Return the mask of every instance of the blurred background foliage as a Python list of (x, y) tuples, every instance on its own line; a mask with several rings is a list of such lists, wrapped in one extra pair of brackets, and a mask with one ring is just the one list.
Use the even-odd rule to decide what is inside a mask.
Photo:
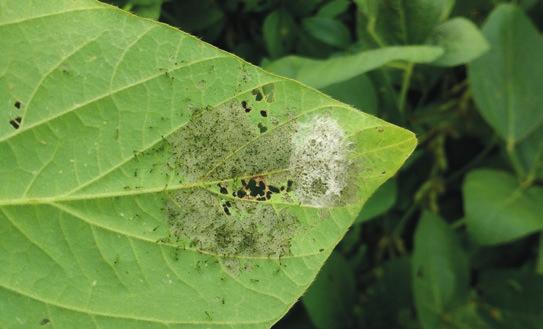
[(369, 201), (344, 239), (333, 253), (316, 280), (298, 304), (274, 327), (288, 328), (543, 328), (543, 82), (543, 3), (539, 0), (502, 1), (498, 0), (217, 0), (111, 0), (113, 4), (139, 15), (166, 22), (271, 71), (297, 79), (355, 107), (415, 131), (419, 139), (419, 147), (397, 177), (383, 185)]

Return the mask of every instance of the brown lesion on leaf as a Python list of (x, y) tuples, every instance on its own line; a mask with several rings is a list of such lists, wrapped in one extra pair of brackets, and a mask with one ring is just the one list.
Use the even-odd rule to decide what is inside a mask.
[[(169, 193), (165, 211), (170, 229), (170, 235), (164, 242), (186, 245), (207, 252), (227, 257), (249, 256), (258, 257), (279, 257), (290, 254), (291, 241), (299, 227), (299, 222), (287, 211), (278, 211), (270, 205), (257, 202), (246, 202), (238, 198), (232, 198), (228, 195), (218, 194), (203, 188), (196, 188), (191, 190)], [(249, 183), (254, 190), (247, 195), (255, 194), (261, 197), (264, 190), (257, 190), (263, 186), (255, 180), (251, 179), (244, 184), (248, 187)]]
[(185, 178), (182, 182), (207, 181), (220, 180), (266, 173), (274, 170), (287, 168), (291, 152), (291, 137), (295, 131), (296, 122), (290, 122), (278, 127), (269, 128), (267, 123), (258, 121), (256, 116), (249, 116), (245, 113), (252, 110), (252, 105), (246, 100), (240, 100), (216, 107), (203, 107), (194, 111), (191, 120), (180, 130), (168, 138), (171, 154), (166, 166), (171, 173)]

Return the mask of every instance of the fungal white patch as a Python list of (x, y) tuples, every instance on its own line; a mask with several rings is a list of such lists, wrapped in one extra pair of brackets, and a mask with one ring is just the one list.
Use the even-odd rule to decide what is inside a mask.
[(347, 174), (350, 164), (348, 157), (349, 145), (344, 131), (337, 121), (328, 116), (318, 116), (306, 123), (301, 123), (296, 134), (292, 138), (292, 151), (290, 159), (290, 167), (295, 177), (295, 187), (294, 191), (299, 200), (303, 203), (319, 207), (326, 207), (338, 204), (347, 184)]

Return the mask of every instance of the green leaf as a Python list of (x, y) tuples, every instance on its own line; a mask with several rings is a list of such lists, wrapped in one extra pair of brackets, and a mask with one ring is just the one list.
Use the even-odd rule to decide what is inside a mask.
[(268, 328), (285, 314), (308, 287), (326, 259), (353, 222), (363, 204), (382, 183), (393, 176), (417, 144), (414, 134), (354, 109), (300, 83), (273, 75), (176, 29), (91, 0), (61, 0), (36, 3), (16, 0), (3, 0), (0, 5), (0, 97), (3, 101), (0, 113), (0, 269), (0, 322), (2, 327), (28, 329), (46, 323), (55, 328)]
[(500, 5), (490, 15), (483, 27), (483, 33), (491, 45), (491, 50), (469, 65), (469, 79), (474, 98), (480, 112), (485, 119), (507, 143), (511, 146), (531, 134), (543, 124), (543, 101), (540, 90), (540, 84), (543, 73), (543, 39), (537, 30), (521, 10), (512, 5)]
[(361, 308), (360, 323), (359, 327), (364, 328), (386, 329), (391, 328), (412, 328), (419, 327), (412, 310), (412, 300), (413, 298), (411, 284), (411, 263), (409, 259), (405, 258), (395, 258), (374, 269), (372, 275), (375, 279), (368, 284), (364, 284), (364, 288), (368, 286), (365, 292)]
[(278, 74), (293, 78), (315, 88), (324, 88), (333, 84), (348, 80), (359, 75), (375, 69), (393, 61), (405, 61), (417, 63), (428, 63), (433, 61), (440, 57), (443, 53), (443, 49), (433, 46), (401, 46), (399, 47), (390, 47), (365, 51), (354, 54), (350, 54), (342, 55), (323, 60), (311, 59), (293, 55), (284, 57), (265, 66), (266, 69)]
[(446, 314), (466, 302), (468, 294), (469, 278), (469, 269), (467, 257), (456, 238), (455, 234), (441, 218), (429, 213), (424, 213), (415, 232), (414, 252), (412, 262), (412, 272), (413, 288), (417, 313), (423, 328), (442, 328), (442, 321), (447, 318)]
[(532, 187), (525, 190), (521, 188), (516, 178), (507, 173), (493, 170), (477, 170), (470, 172), (467, 176), (463, 187), (464, 203), (468, 232), (479, 244), (488, 245), (503, 243), (511, 241), (543, 229), (543, 219), (541, 215), (541, 205), (543, 201), (543, 187)]
[(395, 180), (389, 180), (378, 189), (370, 198), (365, 205), (363, 209), (356, 219), (355, 223), (359, 224), (374, 218), (384, 213), (388, 210), (395, 204), (397, 195), (397, 185)]
[(347, 27), (340, 21), (332, 18), (316, 16), (304, 19), (302, 24), (304, 29), (312, 36), (316, 39), (325, 43), (326, 44), (339, 48), (346, 48), (350, 44), (351, 40), (350, 33)]
[(264, 21), (263, 28), (263, 35), (269, 55), (274, 58), (279, 57), (285, 54), (293, 47), (295, 30), (296, 27), (293, 19), (290, 13), (283, 9), (279, 9), (272, 12), (268, 15)]
[(372, 42), (381, 47), (388, 45), (411, 44), (415, 44), (424, 43), (430, 34), (433, 28), (447, 19), (454, 5), (455, 0), (392, 0), (388, 1), (376, 0), (355, 0), (358, 6), (359, 11), (358, 32), (367, 42)]
[(152, 3), (151, 4), (138, 6), (138, 7), (134, 9), (134, 11), (137, 15), (153, 19), (157, 19), (159, 18), (161, 13), (162, 1), (156, 1)]
[(376, 92), (372, 82), (366, 75), (360, 75), (349, 80), (330, 85), (322, 89), (322, 91), (336, 99), (370, 114), (376, 114), (378, 109), (377, 98)]
[(436, 27), (431, 36), (429, 43), (440, 46), (445, 50), (444, 54), (432, 64), (443, 66), (454, 66), (469, 63), (480, 56), (489, 49), (489, 44), (474, 23), (467, 19), (461, 17), (457, 17), (449, 20)]
[(543, 275), (543, 233), (541, 233), (539, 237), (539, 242), (537, 254), (536, 265), (536, 272), (541, 275)]
[(543, 321), (543, 315), (541, 311), (543, 308), (543, 276), (532, 272), (513, 270), (496, 270), (484, 272), (480, 278), (480, 290), (486, 305), (486, 317), (492, 328), (501, 329), (536, 329), (540, 328)]
[(494, 329), (494, 327), (490, 326), (483, 316), (480, 315), (482, 307), (472, 300), (456, 308), (446, 315), (444, 319), (445, 324), (444, 328), (465, 329)]
[(319, 10), (316, 16), (334, 18), (348, 10), (350, 3), (348, 0), (333, 0), (329, 2), (324, 4)]
[(221, 23), (224, 19), (224, 14), (218, 4), (213, 0), (201, 0), (197, 1), (176, 1), (175, 6), (171, 6), (168, 17), (178, 26), (184, 30), (191, 32), (196, 31), (200, 32), (208, 30), (213, 30), (215, 26)]
[(337, 328), (347, 328), (352, 312), (353, 306), (356, 301), (356, 288), (354, 274), (348, 263), (341, 254), (334, 252), (323, 267), (316, 279), (306, 293), (302, 299), (305, 307), (312, 321), (316, 327), (320, 329)]
[(139, 6), (149, 6), (157, 4), (160, 4), (164, 1), (162, 0), (129, 0), (129, 3)]
[(529, 179), (534, 179), (536, 178), (543, 179), (543, 126), (539, 126), (535, 131), (519, 144), (516, 150), (518, 152), (519, 158), (523, 166), (523, 167), (527, 169)]

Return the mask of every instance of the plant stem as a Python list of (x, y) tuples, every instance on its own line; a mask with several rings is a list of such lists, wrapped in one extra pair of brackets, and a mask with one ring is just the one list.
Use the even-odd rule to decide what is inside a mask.
[(524, 169), (519, 159), (514, 146), (514, 143), (508, 141), (506, 148), (507, 154), (513, 168), (517, 175), (519, 179), (524, 179), (526, 174), (525, 173)]
[(375, 28), (376, 24), (376, 19), (372, 17), (373, 18), (369, 18), (367, 26), (367, 29), (368, 33), (374, 41), (379, 47), (380, 48), (382, 48), (386, 46), (384, 42), (381, 39), (376, 32)]
[(450, 223), (450, 228), (455, 230), (460, 228), (466, 224), (466, 219), (464, 218), (462, 218), (456, 221), (451, 224)]
[(414, 202), (411, 206), (404, 214), (400, 220), (398, 224), (393, 231), (391, 235), (392, 235), (393, 239), (394, 237), (399, 238), (402, 234), (408, 221), (413, 214), (418, 208), (418, 203)]
[(413, 72), (414, 64), (412, 63), (408, 63), (405, 69), (400, 93), (400, 97), (398, 102), (398, 106), (399, 112), (403, 114), (405, 111), (407, 93), (409, 89), (411, 81), (411, 77)]

